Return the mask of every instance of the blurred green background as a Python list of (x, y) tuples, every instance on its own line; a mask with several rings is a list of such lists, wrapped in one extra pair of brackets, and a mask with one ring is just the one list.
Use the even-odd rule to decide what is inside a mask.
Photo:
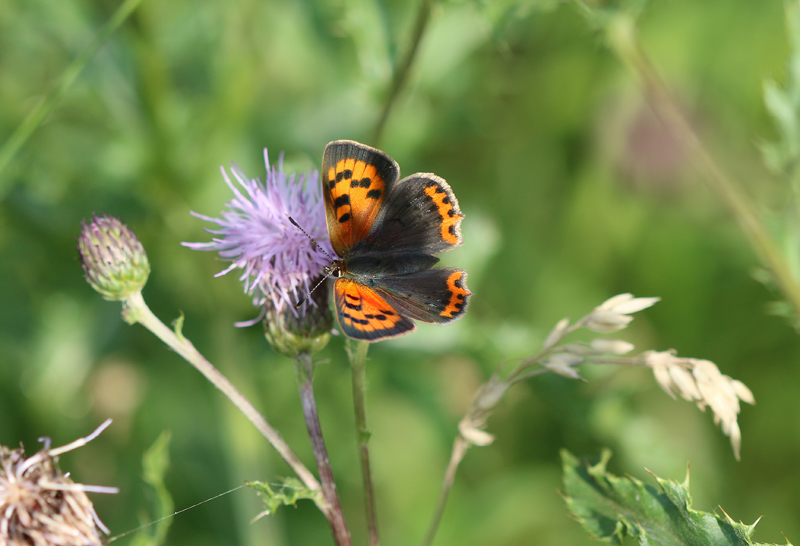
[[(798, 336), (786, 320), (768, 314), (767, 304), (781, 297), (752, 278), (759, 263), (736, 224), (690, 166), (684, 147), (663, 132), (631, 75), (570, 3), (456, 0), (436, 3), (415, 64), (378, 143), (406, 172), (435, 172), (449, 181), (465, 213), (463, 245), (443, 260), (469, 269), (472, 306), (465, 319), (449, 327), (421, 326), (416, 334), (373, 346), (368, 364), (369, 414), (381, 531), (384, 545), (418, 544), (429, 522), (458, 422), (474, 390), (498, 364), (533, 354), (553, 324), (566, 315), (575, 319), (617, 292), (664, 298), (619, 335), (642, 350), (675, 348), (683, 356), (709, 359), (751, 388), (759, 404), (742, 408), (743, 461), (736, 463), (727, 440), (706, 413), (664, 394), (644, 369), (586, 369), (586, 384), (555, 376), (538, 378), (512, 390), (488, 422), (495, 444), (470, 450), (458, 474), (436, 544), (577, 545), (593, 543), (568, 515), (560, 495), (559, 449), (592, 456), (604, 446), (614, 449), (611, 470), (648, 480), (645, 467), (664, 477), (682, 479), (690, 461), (695, 508), (711, 511), (719, 504), (735, 519), (751, 522), (764, 514), (755, 538), (762, 543), (800, 539), (800, 457)], [(267, 347), (260, 327), (236, 329), (231, 324), (256, 315), (235, 274), (213, 278), (227, 264), (179, 243), (210, 240), (190, 211), (216, 216), (231, 195), (217, 170), (235, 160), (251, 177), (263, 177), (262, 148), (286, 153), (287, 170), (316, 169), (326, 142), (345, 137), (370, 142), (397, 63), (410, 40), (418, 2), (365, 0), (145, 0), (97, 54), (0, 177), (0, 443), (35, 450), (42, 435), (63, 446), (112, 416), (116, 423), (97, 440), (61, 460), (78, 482), (121, 487), (118, 496), (93, 496), (99, 514), (115, 535), (152, 520), (153, 492), (141, 481), (141, 455), (165, 429), (172, 431), (171, 464), (166, 480), (178, 510), (252, 480), (276, 481), (290, 470), (242, 416), (195, 371), (141, 327), (122, 323), (119, 304), (103, 301), (83, 280), (74, 244), (82, 219), (101, 211), (121, 217), (142, 240), (154, 269), (143, 296), (166, 323), (185, 313), (184, 333), (253, 400), (310, 467), (314, 467), (290, 362)], [(787, 205), (786, 181), (768, 172), (755, 144), (776, 134), (763, 105), (762, 84), (768, 78), (784, 81), (789, 48), (781, 2), (654, 1), (640, 20), (641, 42), (721, 164), (766, 213), (781, 213)], [(6, 140), (119, 5), (111, 0), (0, 0), (0, 144)], [(167, 544), (218, 545), (333, 544), (326, 521), (308, 501), (249, 524), (261, 508), (254, 494), (245, 488), (174, 517)], [(366, 543), (348, 367), (342, 338), (334, 338), (320, 356), (327, 361), (316, 377), (322, 423), (348, 521), (357, 543)]]

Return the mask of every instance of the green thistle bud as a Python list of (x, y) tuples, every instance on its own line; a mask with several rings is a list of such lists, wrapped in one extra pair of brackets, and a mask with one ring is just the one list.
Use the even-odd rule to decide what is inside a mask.
[(313, 354), (326, 346), (330, 338), (330, 333), (332, 326), (332, 318), (328, 304), (328, 284), (323, 282), (311, 294), (306, 302), (298, 309), (282, 304), (279, 309), (274, 306), (271, 300), (267, 299), (265, 304), (265, 335), (267, 340), (275, 350), (289, 357), (295, 357), (302, 353)]
[(150, 271), (150, 266), (144, 248), (132, 231), (116, 218), (105, 215), (99, 218), (96, 214), (88, 225), (83, 220), (81, 234), (78, 240), (78, 247), (85, 276), (90, 285), (106, 299), (114, 301), (124, 300), (141, 291), (147, 281)]

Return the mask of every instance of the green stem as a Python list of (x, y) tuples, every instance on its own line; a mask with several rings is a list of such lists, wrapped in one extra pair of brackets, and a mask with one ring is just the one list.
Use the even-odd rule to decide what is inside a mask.
[(643, 86), (646, 97), (657, 115), (668, 130), (687, 147), (697, 167), (701, 172), (710, 189), (720, 197), (738, 224), (765, 267), (771, 271), (777, 285), (795, 311), (796, 317), (800, 317), (800, 288), (793, 277), (788, 265), (775, 245), (767, 229), (745, 195), (722, 170), (693, 129), (665, 83), (643, 51), (636, 35), (634, 21), (629, 16), (619, 15), (607, 26), (607, 33), (611, 46), (630, 71), (636, 75)]
[[(231, 401), (253, 424), (278, 452), (306, 486), (313, 491), (320, 491), (320, 485), (314, 476), (303, 464), (276, 430), (271, 427), (265, 419), (225, 376), (201, 355), (189, 340), (173, 331), (155, 316), (144, 301), (140, 292), (125, 300), (123, 314), (126, 321), (131, 324), (138, 322), (154, 334), (199, 371)], [(316, 504), (327, 517), (331, 511), (329, 505), (320, 498), (315, 498)]]
[(378, 532), (376, 506), (371, 470), (368, 445), (371, 435), (368, 428), (366, 418), (366, 358), (370, 343), (365, 341), (349, 341), (348, 350), (352, 371), (352, 382), (356, 429), (358, 442), (365, 499), (365, 509), (367, 520), (370, 546), (378, 546), (380, 542)]
[[(57, 85), (49, 94), (42, 98), (34, 108), (26, 117), (0, 149), (0, 176), (16, 154), (45, 119), (55, 106), (71, 87), (84, 68), (106, 41), (140, 4), (141, 0), (125, 0), (92, 40), (67, 67), (62, 74)], [(5, 184), (0, 183), (0, 194)]]
[(434, 0), (421, 0), (414, 27), (410, 44), (394, 73), (390, 90), (373, 133), (371, 144), (378, 147), (383, 134), (386, 123), (400, 92), (404, 87), (417, 53), (423, 36), (430, 18), (431, 11)]
[(352, 546), (350, 533), (345, 521), (331, 467), (320, 424), (313, 387), (313, 362), (311, 356), (307, 353), (301, 353), (295, 359), (295, 367), (298, 385), (305, 419), (322, 484), (322, 490), (326, 502), (331, 509), (327, 515), (334, 537), (337, 546)]
[(425, 537), (422, 542), (422, 546), (430, 546), (433, 542), (444, 512), (445, 507), (453, 484), (458, 466), (463, 459), (470, 445), (460, 434), (454, 442), (450, 460), (440, 489), (440, 493), (432, 520)]

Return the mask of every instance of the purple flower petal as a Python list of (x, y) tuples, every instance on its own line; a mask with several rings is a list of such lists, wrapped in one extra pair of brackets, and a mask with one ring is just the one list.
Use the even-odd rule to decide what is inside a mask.
[[(268, 299), (279, 313), (288, 306), (297, 316), (296, 304), (312, 289), (314, 279), (318, 279), (331, 260), (288, 220), (290, 216), (329, 254), (334, 255), (327, 234), (325, 212), (318, 171), (288, 175), (283, 170), (283, 155), (279, 157), (277, 166), (270, 165), (266, 148), (264, 154), (267, 171), (266, 182), (248, 178), (237, 165), (232, 164), (231, 173), (237, 184), (233, 182), (225, 170), (221, 168), (224, 180), (234, 194), (218, 219), (192, 212), (193, 216), (218, 225), (218, 229), (205, 229), (214, 236), (210, 242), (182, 244), (188, 248), (207, 251), (217, 251), (222, 259), (232, 263), (216, 276), (224, 275), (234, 269), (243, 269), (240, 278), (244, 285), (245, 292), (253, 296), (254, 305), (261, 307)], [(310, 305), (317, 305), (309, 298)]]

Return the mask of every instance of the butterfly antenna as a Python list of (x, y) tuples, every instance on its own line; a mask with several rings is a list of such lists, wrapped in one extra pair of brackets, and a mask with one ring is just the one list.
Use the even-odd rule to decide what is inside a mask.
[[(314, 247), (318, 249), (329, 258), (333, 262), (337, 261), (318, 244), (316, 240), (312, 237), (290, 216), (288, 216), (289, 221), (307, 237), (309, 238), (314, 245)], [(322, 279), (305, 295), (301, 301), (296, 304), (296, 308), (300, 308), (308, 299), (311, 295), (330, 275), (328, 274), (327, 267), (324, 271), (324, 275)]]
[(332, 262), (337, 261), (321, 247), (314, 238), (309, 235), (291, 216), (288, 216), (289, 221), (307, 237), (311, 240), (315, 247), (324, 253)]
[(296, 304), (296, 308), (300, 308), (309, 298), (314, 291), (330, 276), (326, 272), (322, 279), (308, 292), (300, 302)]

